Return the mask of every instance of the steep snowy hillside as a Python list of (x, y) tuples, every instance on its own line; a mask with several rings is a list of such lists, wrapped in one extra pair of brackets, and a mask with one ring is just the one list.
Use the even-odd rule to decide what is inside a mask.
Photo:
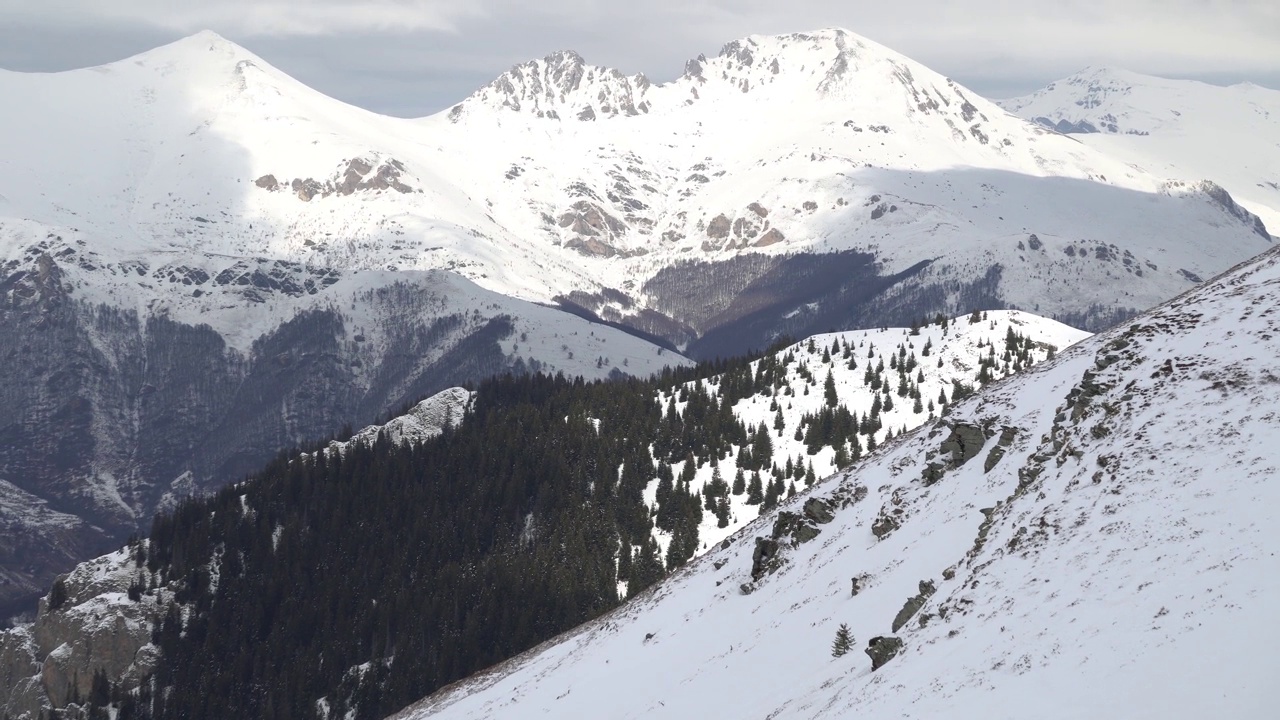
[[(631, 603), (571, 633), (408, 708), (396, 718), (595, 716), (607, 707), (614, 717), (760, 716), (779, 717), (1177, 717), (1211, 715), (1261, 719), (1274, 715), (1266, 690), (1279, 660), (1274, 602), (1280, 595), (1277, 473), (1280, 468), (1280, 384), (1272, 360), (1280, 351), (1280, 317), (1272, 298), (1280, 282), (1280, 252), (1274, 250), (1120, 327), (1085, 341), (1045, 363), (958, 404), (947, 417), (899, 439), (865, 462), (794, 499)], [(852, 652), (832, 657), (840, 626), (847, 624)]]
[[(744, 375), (755, 378), (751, 392), (741, 390), (739, 377), (721, 376), (680, 386), (658, 396), (659, 405), (695, 424), (699, 421), (690, 410), (691, 394), (731, 403), (731, 414), (748, 429), (744, 443), (726, 448), (723, 456), (695, 454), (692, 460), (672, 457), (672, 486), (665, 489), (658, 478), (650, 482), (645, 496), (661, 519), (658, 497), (673, 492), (675, 477), (707, 504), (697, 531), (698, 555), (777, 505), (778, 501), (849, 465), (882, 443), (937, 417), (951, 403), (1013, 372), (1020, 371), (1087, 337), (1086, 333), (1044, 318), (1016, 311), (990, 311), (968, 317), (937, 320), (922, 327), (856, 331), (819, 335), (753, 362)], [(653, 535), (665, 557), (675, 533), (659, 524)]]
[(1223, 87), (1192, 81), (1161, 78), (1110, 68), (1089, 68), (1032, 94), (1000, 103), (1009, 111), (1065, 133), (1072, 133), (1087, 145), (1154, 173), (1195, 183), (1207, 178), (1226, 188), (1240, 204), (1260, 217), (1274, 233), (1280, 225), (1280, 91), (1246, 83)]

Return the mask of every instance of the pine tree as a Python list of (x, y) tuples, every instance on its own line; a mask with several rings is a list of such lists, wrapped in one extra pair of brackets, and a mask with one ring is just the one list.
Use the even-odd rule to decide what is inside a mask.
[(850, 630), (847, 624), (842, 623), (838, 629), (832, 647), (832, 657), (842, 657), (852, 649), (854, 641)]
[(833, 408), (837, 406), (838, 402), (838, 398), (833, 376), (832, 372), (829, 369), (824, 384), (824, 389), (825, 399), (827, 406)]
[(730, 507), (728, 499), (722, 496), (718, 499), (715, 510), (715, 514), (717, 518), (717, 528), (724, 528), (728, 526), (730, 515)]
[(732, 494), (736, 496), (744, 494), (746, 486), (744, 472), (740, 466), (735, 475), (732, 487)]
[(49, 594), (47, 606), (49, 610), (59, 610), (65, 605), (68, 599), (68, 595), (64, 580), (60, 578), (55, 581)]
[(751, 505), (757, 505), (762, 503), (764, 499), (764, 488), (758, 471), (753, 473), (747, 487), (747, 495), (746, 504)]

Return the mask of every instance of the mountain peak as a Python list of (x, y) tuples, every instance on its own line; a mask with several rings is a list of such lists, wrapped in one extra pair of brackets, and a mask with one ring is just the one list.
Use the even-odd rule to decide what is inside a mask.
[(204, 59), (206, 55), (212, 54), (218, 58), (258, 59), (255, 55), (236, 43), (211, 30), (206, 29), (127, 59), (123, 62), (157, 60), (167, 61), (180, 60), (198, 62)]
[(478, 106), (522, 112), (539, 118), (592, 120), (620, 115), (632, 116), (648, 112), (649, 106), (643, 98), (652, 84), (642, 73), (627, 77), (618, 70), (589, 64), (574, 50), (561, 50), (541, 58), (516, 65), (450, 111), (450, 118), (456, 122), (468, 108)]

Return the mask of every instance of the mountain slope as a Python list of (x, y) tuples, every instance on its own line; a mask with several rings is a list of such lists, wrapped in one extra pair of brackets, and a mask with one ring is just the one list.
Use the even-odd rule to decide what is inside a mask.
[[(729, 447), (723, 457), (697, 452), (692, 460), (672, 457), (671, 471), (700, 496), (724, 501), (721, 508), (708, 505), (697, 528), (698, 555), (774, 507), (779, 500), (834, 474), (887, 440), (932, 420), (951, 403), (991, 382), (1020, 371), (1089, 336), (1057, 322), (1018, 311), (990, 311), (964, 318), (940, 319), (917, 328), (891, 328), (822, 334), (771, 353), (745, 367), (745, 377), (755, 376), (754, 393), (741, 388), (752, 383), (729, 373), (665, 390), (657, 398), (659, 406), (679, 414), (689, 426), (699, 423), (688, 394), (701, 394), (730, 405), (731, 415), (748, 429), (745, 443)], [(677, 532), (658, 526), (653, 535), (665, 556)], [(645, 499), (657, 509), (662, 492), (656, 478), (645, 487)], [(764, 499), (747, 489), (755, 485)]]
[(1160, 175), (1192, 182), (1209, 179), (1225, 187), (1240, 204), (1259, 216), (1269, 228), (1280, 227), (1280, 116), (1280, 91), (1246, 83), (1223, 87), (1192, 81), (1161, 78), (1110, 68), (1089, 68), (1025, 97), (1001, 101), (1003, 107), (1027, 119), (1069, 133), (1091, 147)]
[[(1150, 718), (1221, 712), (1252, 719), (1271, 716), (1263, 688), (1278, 659), (1272, 601), (1279, 593), (1276, 518), (1280, 381), (1272, 368), (1280, 327), (1271, 297), (1280, 277), (1280, 252), (1271, 251), (1183, 296), (956, 406), (946, 419), (907, 435), (865, 462), (804, 494), (621, 609), (407, 709), (396, 718), (586, 716), (611, 707), (619, 717), (764, 714), (774, 717), (844, 717), (850, 714), (968, 717), (1075, 717), (1100, 714)], [(855, 651), (833, 659), (832, 640), (842, 622), (852, 629)], [(883, 660), (894, 650), (893, 636), (904, 645), (874, 672), (858, 647)], [(1017, 428), (1002, 455), (1003, 428)]]

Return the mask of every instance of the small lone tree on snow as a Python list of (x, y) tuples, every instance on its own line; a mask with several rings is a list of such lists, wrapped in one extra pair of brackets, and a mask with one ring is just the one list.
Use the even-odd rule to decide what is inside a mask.
[(848, 625), (842, 623), (836, 633), (832, 648), (832, 653), (833, 657), (840, 657), (848, 653), (852, 648), (854, 642)]

